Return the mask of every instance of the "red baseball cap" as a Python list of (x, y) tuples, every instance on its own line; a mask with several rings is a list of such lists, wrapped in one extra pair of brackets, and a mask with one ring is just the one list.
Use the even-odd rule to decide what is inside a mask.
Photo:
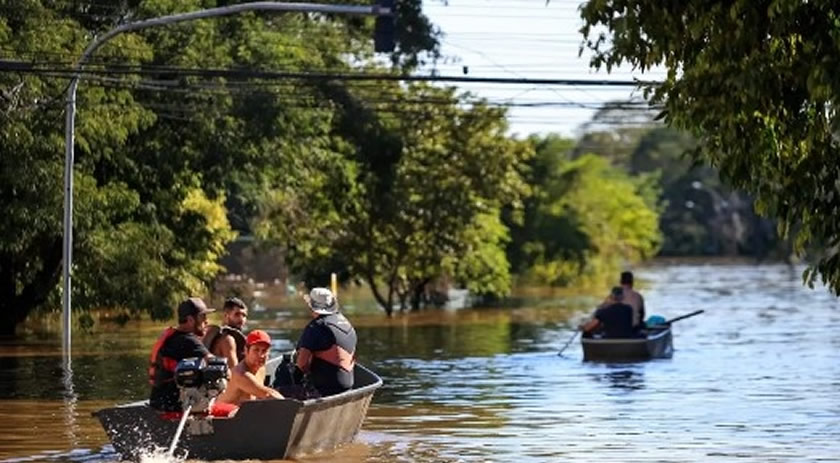
[(271, 342), (271, 338), (265, 331), (261, 330), (254, 330), (249, 333), (246, 339), (246, 345), (249, 346), (259, 343), (264, 343), (270, 346)]

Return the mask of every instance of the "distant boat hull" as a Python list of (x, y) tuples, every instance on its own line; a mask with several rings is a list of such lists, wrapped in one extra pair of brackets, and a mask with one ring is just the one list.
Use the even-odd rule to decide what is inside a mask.
[[(374, 393), (382, 384), (382, 379), (358, 363), (355, 368), (355, 389), (336, 395), (303, 401), (291, 399), (278, 400), (270, 399), (244, 402), (235, 415), (229, 418), (212, 418), (207, 420), (211, 429), (192, 434), (188, 425), (178, 443), (175, 454), (181, 456), (185, 454), (191, 459), (210, 460), (277, 460), (333, 448), (353, 440), (361, 426)], [(125, 458), (137, 461), (144, 453), (169, 448), (179, 421), (164, 418), (148, 405), (148, 400), (100, 410), (93, 413), (100, 421), (115, 449)], [(280, 359), (271, 360), (269, 372), (273, 373)]]
[(656, 329), (648, 330), (647, 337), (623, 339), (582, 338), (581, 342), (585, 361), (608, 362), (632, 362), (663, 358), (671, 358), (673, 354), (673, 345), (671, 329), (668, 327), (663, 329)]

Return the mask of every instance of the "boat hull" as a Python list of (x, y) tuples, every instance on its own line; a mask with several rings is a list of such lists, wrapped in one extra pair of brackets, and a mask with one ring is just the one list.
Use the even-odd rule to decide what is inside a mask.
[[(382, 384), (381, 378), (357, 363), (354, 373), (355, 383), (354, 389), (337, 395), (302, 401), (291, 399), (270, 399), (244, 402), (235, 415), (229, 418), (209, 418), (202, 421), (203, 429), (195, 431), (190, 428), (190, 420), (176, 448), (175, 455), (204, 460), (242, 460), (247, 459), (268, 460), (290, 458), (322, 450), (330, 449), (353, 440), (361, 426), (374, 393)], [(147, 400), (100, 410), (94, 413), (101, 423), (114, 447), (126, 459), (137, 460), (144, 454), (169, 447), (178, 426), (178, 421), (161, 417), (160, 413), (148, 406)], [(269, 364), (271, 374), (281, 359), (273, 359)]]
[(664, 329), (648, 330), (647, 336), (643, 338), (620, 339), (582, 338), (581, 342), (585, 361), (610, 362), (633, 362), (664, 358), (671, 358), (673, 354), (673, 345), (671, 329), (669, 327)]

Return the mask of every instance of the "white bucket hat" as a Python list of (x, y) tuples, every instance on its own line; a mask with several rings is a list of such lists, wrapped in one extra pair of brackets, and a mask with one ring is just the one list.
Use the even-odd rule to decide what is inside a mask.
[(338, 312), (338, 306), (337, 299), (329, 288), (317, 287), (312, 289), (309, 295), (304, 297), (311, 310), (315, 313), (325, 315), (333, 314)]

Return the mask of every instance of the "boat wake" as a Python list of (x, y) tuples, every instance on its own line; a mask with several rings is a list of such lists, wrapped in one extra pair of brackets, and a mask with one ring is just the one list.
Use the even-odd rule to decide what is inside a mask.
[[(115, 463), (124, 461), (111, 445), (107, 445), (98, 452), (92, 451), (88, 449), (76, 449), (68, 452), (48, 451), (33, 455), (0, 460), (0, 463), (27, 463), (44, 462), (67, 463)], [(187, 460), (187, 456), (172, 456), (168, 455), (167, 449), (160, 447), (141, 452), (138, 456), (137, 463), (181, 463)]]
[(58, 451), (45, 451), (41, 453), (28, 456), (18, 457), (0, 460), (0, 463), (27, 463), (31, 462), (84, 463), (117, 462), (121, 461), (120, 455), (116, 453), (111, 445), (106, 445), (100, 452), (96, 452), (89, 449), (77, 449), (66, 452)]
[(187, 457), (179, 457), (175, 455), (169, 455), (167, 448), (156, 448), (151, 450), (141, 452), (139, 455), (139, 463), (179, 463), (185, 461)]

